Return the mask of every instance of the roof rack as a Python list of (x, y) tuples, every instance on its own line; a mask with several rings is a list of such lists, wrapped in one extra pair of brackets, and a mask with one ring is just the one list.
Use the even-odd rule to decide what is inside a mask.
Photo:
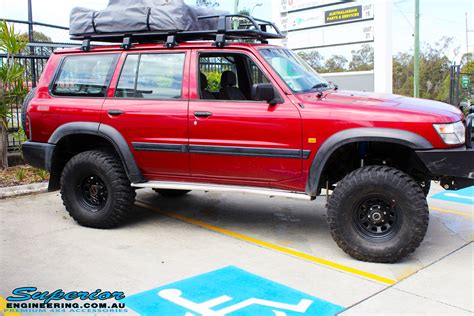
[[(280, 39), (285, 37), (280, 31), (274, 23), (264, 20), (245, 15), (237, 14), (230, 14), (226, 15), (221, 15), (199, 16), (198, 20), (218, 19), (217, 24), (217, 29), (213, 30), (185, 31), (154, 31), (132, 32), (102, 33), (94, 33), (78, 35), (72, 35), (70, 40), (83, 40), (81, 49), (84, 51), (90, 50), (91, 42), (94, 41), (118, 43), (122, 43), (122, 48), (129, 49), (133, 46), (133, 43), (150, 43), (163, 42), (168, 49), (176, 46), (179, 42), (201, 40), (214, 40), (216, 46), (221, 47), (225, 46), (227, 40), (232, 40), (251, 39), (260, 41), (262, 43), (268, 43), (268, 39)], [(269, 32), (270, 28), (274, 32)]]

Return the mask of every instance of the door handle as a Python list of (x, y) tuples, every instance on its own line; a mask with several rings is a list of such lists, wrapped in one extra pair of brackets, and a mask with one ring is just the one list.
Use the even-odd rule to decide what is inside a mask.
[(119, 116), (125, 113), (121, 110), (115, 109), (110, 109), (112, 110), (108, 110), (107, 113), (112, 116)]
[(202, 111), (198, 111), (194, 112), (194, 114), (196, 117), (209, 117), (213, 115), (212, 112)]

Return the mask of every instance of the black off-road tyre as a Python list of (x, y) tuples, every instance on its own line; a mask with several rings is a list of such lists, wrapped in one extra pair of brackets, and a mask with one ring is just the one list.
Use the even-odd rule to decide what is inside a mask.
[(162, 196), (167, 197), (179, 197), (185, 195), (190, 192), (192, 191), (190, 190), (182, 190), (164, 189), (153, 189), (155, 192)]
[(372, 262), (387, 263), (395, 262), (412, 253), (420, 244), (424, 238), (428, 227), (429, 217), (428, 207), (425, 196), (419, 184), (408, 175), (399, 170), (384, 166), (369, 166), (353, 171), (338, 183), (328, 203), (328, 214), (327, 218), (332, 236), (340, 248), (355, 259)]
[(87, 151), (76, 155), (65, 166), (61, 176), (61, 194), (64, 206), (72, 218), (78, 223), (83, 226), (104, 229), (116, 227), (125, 221), (132, 209), (136, 195), (135, 191), (131, 186), (121, 161), (115, 154), (103, 151)]
[(25, 130), (26, 132), (26, 116), (29, 104), (33, 98), (36, 92), (36, 89), (38, 88), (32, 88), (25, 98), (22, 105), (21, 118), (21, 124), (24, 132)]

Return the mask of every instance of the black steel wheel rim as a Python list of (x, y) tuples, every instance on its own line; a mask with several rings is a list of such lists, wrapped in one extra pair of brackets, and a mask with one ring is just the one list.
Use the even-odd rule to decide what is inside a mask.
[(95, 212), (101, 210), (105, 205), (107, 203), (108, 193), (107, 187), (104, 182), (99, 176), (95, 175), (90, 175), (82, 179), (79, 184), (77, 192), (79, 200), (85, 207), (91, 211)]
[(400, 228), (402, 218), (399, 210), (396, 205), (395, 201), (387, 199), (383, 197), (369, 197), (361, 201), (357, 206), (354, 212), (353, 221), (359, 233), (364, 237), (370, 239), (388, 239), (392, 236), (397, 233)]

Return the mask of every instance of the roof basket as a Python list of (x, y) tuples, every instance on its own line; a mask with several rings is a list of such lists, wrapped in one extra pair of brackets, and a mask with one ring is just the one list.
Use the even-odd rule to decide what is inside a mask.
[(285, 37), (280, 31), (274, 23), (246, 15), (234, 14), (220, 15), (201, 16), (197, 19), (201, 21), (212, 19), (218, 19), (217, 24), (217, 29), (213, 30), (183, 31), (157, 31), (135, 32), (99, 33), (93, 33), (71, 36), (71, 40), (83, 40), (82, 50), (86, 51), (90, 49), (90, 42), (95, 41), (103, 42), (122, 43), (122, 46), (125, 50), (131, 48), (133, 43), (152, 43), (163, 42), (166, 47), (171, 48), (175, 46), (180, 42), (202, 40), (209, 40), (214, 41), (217, 47), (221, 47), (225, 46), (227, 40), (256, 40), (262, 43), (268, 43), (268, 39), (280, 39)]

